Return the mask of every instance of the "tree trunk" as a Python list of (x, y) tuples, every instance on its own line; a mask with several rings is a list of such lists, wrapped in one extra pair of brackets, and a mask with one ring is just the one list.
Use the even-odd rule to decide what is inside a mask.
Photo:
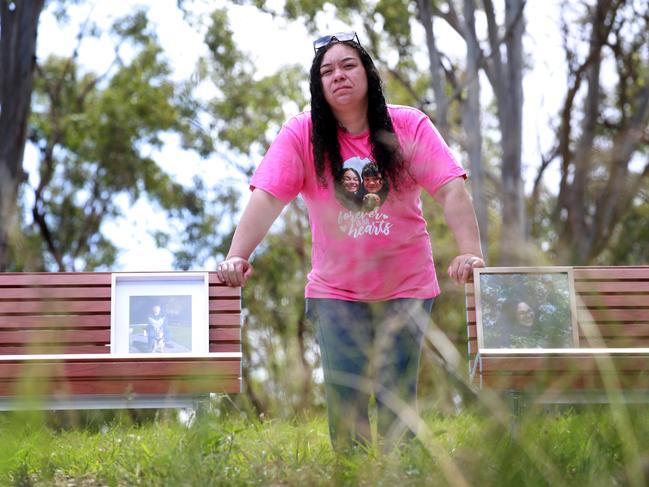
[(38, 21), (45, 0), (27, 0), (13, 1), (1, 0), (0, 5), (1, 37), (0, 42), (0, 266), (0, 271), (5, 271), (8, 267), (10, 238), (17, 227), (17, 202), (18, 190), (25, 177), (22, 167), (22, 162), (27, 134), (27, 124), (29, 115), (34, 71)]
[[(525, 262), (526, 249), (524, 196), (522, 174), (522, 116), (523, 94), (522, 83), (523, 53), (522, 40), (524, 29), (524, 22), (522, 11), (524, 4), (523, 0), (506, 0), (505, 5), (505, 43), (507, 58), (506, 63), (500, 63), (501, 70), (499, 76), (500, 86), (494, 90), (499, 98), (498, 113), (500, 125), (502, 157), (503, 157), (501, 173), (502, 189), (502, 206), (501, 263), (505, 265), (517, 265)], [(492, 53), (500, 52), (500, 46), (492, 43)]]
[[(639, 55), (641, 45), (646, 45), (646, 28), (628, 44), (623, 41), (628, 28), (628, 12), (623, 11), (625, 1), (598, 0), (594, 8), (590, 9), (585, 21), (592, 28), (588, 40), (588, 55), (584, 60), (569, 66), (568, 80), (571, 85), (562, 110), (558, 154), (562, 162), (561, 183), (556, 209), (551, 216), (559, 237), (556, 246), (559, 262), (572, 265), (585, 265), (595, 260), (610, 244), (623, 217), (634, 206), (634, 199), (649, 174), (649, 164), (637, 175), (630, 169), (634, 158), (646, 143), (644, 137), (649, 118), (649, 77), (646, 73), (646, 60)], [(605, 73), (608, 69), (611, 52), (620, 77), (616, 87), (617, 99), (607, 88)], [(583, 98), (583, 113), (578, 131), (573, 131), (571, 122), (575, 117), (577, 93), (585, 81), (586, 86)], [(564, 48), (568, 59), (579, 59), (576, 51), (571, 49), (566, 37)], [(642, 12), (634, 9), (634, 16), (649, 18), (649, 8)], [(606, 115), (612, 108), (621, 114), (616, 121)], [(618, 105), (611, 108), (611, 99)]]
[(429, 71), (431, 78), (431, 83), (435, 99), (435, 125), (445, 140), (449, 140), (449, 122), (448, 117), (449, 99), (445, 92), (444, 85), (444, 76), (442, 70), (441, 57), (436, 45), (433, 28), (433, 17), (431, 13), (430, 0), (417, 0), (418, 14), (419, 19), (425, 31), (429, 61)]
[(486, 197), (484, 187), (485, 173), (482, 158), (482, 142), (479, 74), (480, 50), (475, 29), (475, 0), (464, 0), (464, 15), (466, 32), (467, 54), (467, 99), (462, 104), (462, 120), (466, 135), (466, 148), (470, 162), (471, 176), (471, 187), (477, 219), (480, 231), (481, 245), (484, 256), (487, 258), (488, 250), (487, 246), (488, 238), (488, 214)]

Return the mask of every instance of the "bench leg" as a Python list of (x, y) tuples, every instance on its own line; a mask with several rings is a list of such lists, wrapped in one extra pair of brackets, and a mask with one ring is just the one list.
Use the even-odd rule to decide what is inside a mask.
[(527, 406), (527, 397), (522, 391), (516, 390), (508, 390), (503, 393), (503, 399), (510, 412), (510, 422), (509, 426), (510, 434), (514, 437), (517, 433), (521, 418)]

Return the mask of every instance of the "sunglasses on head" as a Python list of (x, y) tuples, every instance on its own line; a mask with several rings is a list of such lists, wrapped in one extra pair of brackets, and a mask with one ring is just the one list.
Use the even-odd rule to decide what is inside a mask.
[(322, 48), (327, 46), (333, 42), (346, 42), (350, 41), (355, 43), (361, 46), (360, 41), (355, 31), (348, 32), (340, 32), (333, 34), (323, 36), (317, 39), (313, 43), (315, 54)]

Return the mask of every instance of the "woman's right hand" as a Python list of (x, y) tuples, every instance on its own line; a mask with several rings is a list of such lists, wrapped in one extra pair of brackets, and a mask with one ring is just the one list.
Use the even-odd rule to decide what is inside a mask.
[(225, 260), (217, 265), (217, 277), (227, 285), (233, 287), (238, 287), (243, 286), (253, 272), (253, 266), (247, 261), (249, 260), (236, 256), (225, 258)]

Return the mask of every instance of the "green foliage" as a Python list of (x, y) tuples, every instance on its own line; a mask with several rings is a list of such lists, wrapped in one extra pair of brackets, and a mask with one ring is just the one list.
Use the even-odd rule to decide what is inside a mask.
[(39, 184), (33, 191), (32, 213), (34, 224), (25, 228), (25, 243), (41, 241), (44, 268), (64, 270), (108, 268), (116, 261), (117, 250), (109, 237), (102, 232), (104, 222), (123, 216), (123, 196), (131, 203), (144, 196), (164, 210), (182, 218), (200, 215), (204, 208), (194, 189), (184, 187), (163, 171), (149, 153), (162, 146), (161, 134), (170, 132), (183, 133), (188, 129), (183, 125), (176, 87), (169, 78), (170, 69), (142, 10), (116, 21), (113, 28), (118, 44), (129, 43), (133, 50), (128, 60), (122, 59), (117, 51), (114, 67), (102, 75), (83, 71), (74, 58), (50, 57), (40, 64), (35, 83), (30, 140), (40, 149)]
[(601, 255), (600, 261), (606, 263), (614, 265), (636, 265), (639, 263), (645, 264), (649, 262), (649, 248), (646, 244), (649, 240), (649, 199), (649, 192), (644, 187), (635, 199), (635, 203), (620, 223), (619, 227), (612, 239), (613, 244)]
[(246, 155), (260, 155), (267, 148), (282, 124), (290, 115), (294, 115), (306, 106), (305, 89), (306, 74), (301, 66), (283, 66), (274, 74), (260, 78), (256, 73), (256, 68), (247, 55), (239, 50), (233, 40), (233, 33), (229, 25), (226, 9), (214, 11), (205, 39), (210, 52), (209, 58), (202, 60), (198, 73), (198, 82), (208, 80), (217, 90), (218, 94), (208, 102), (205, 108), (207, 115), (212, 121), (209, 128), (212, 137), (234, 150)]

